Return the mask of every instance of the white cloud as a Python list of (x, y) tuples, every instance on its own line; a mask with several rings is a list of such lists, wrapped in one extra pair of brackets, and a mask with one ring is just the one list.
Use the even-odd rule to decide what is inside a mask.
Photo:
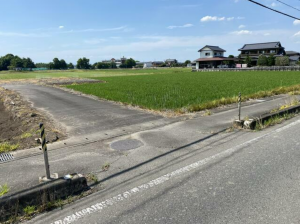
[(223, 21), (227, 18), (223, 17), (210, 16), (206, 16), (200, 19), (202, 20), (199, 21), (203, 22), (218, 21)]
[(171, 26), (167, 27), (167, 29), (171, 29), (180, 28), (187, 28), (195, 26), (192, 24), (184, 24), (186, 25), (178, 26)]
[(266, 36), (270, 36), (272, 34), (268, 33), (265, 33), (262, 35)]
[(63, 26), (59, 26), (59, 29), (63, 29), (65, 27)]
[(247, 30), (239, 30), (241, 31), (236, 31), (232, 32), (232, 34), (239, 35), (250, 35), (254, 32)]
[(202, 20), (199, 21), (204, 22), (220, 21), (231, 21), (236, 19), (239, 20), (244, 19), (244, 17), (224, 17), (210, 16), (206, 16), (200, 19)]
[(295, 25), (300, 25), (300, 20), (296, 20), (292, 23)]
[(300, 31), (296, 33), (292, 36), (297, 36), (295, 37), (300, 36)]
[(247, 26), (243, 25), (241, 25), (237, 28), (242, 29), (246, 27)]

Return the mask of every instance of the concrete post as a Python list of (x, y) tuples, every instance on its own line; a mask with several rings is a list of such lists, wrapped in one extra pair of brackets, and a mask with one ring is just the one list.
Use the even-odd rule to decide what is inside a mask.
[(41, 140), (42, 148), (44, 156), (45, 165), (46, 171), (46, 177), (49, 181), (51, 179), (50, 174), (50, 168), (48, 158), (47, 147), (46, 140), (45, 131), (43, 123), (40, 124), (41, 136)]

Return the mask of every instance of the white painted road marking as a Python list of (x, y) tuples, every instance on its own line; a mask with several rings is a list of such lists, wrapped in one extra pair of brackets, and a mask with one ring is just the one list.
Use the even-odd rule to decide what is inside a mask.
[(60, 220), (55, 221), (50, 224), (67, 224), (75, 222), (80, 219), (93, 213), (98, 212), (105, 208), (109, 207), (119, 202), (127, 199), (134, 195), (161, 184), (177, 176), (184, 174), (202, 166), (214, 160), (227, 157), (245, 147), (253, 143), (258, 141), (263, 138), (275, 133), (278, 133), (289, 128), (298, 124), (300, 124), (300, 120), (297, 121), (268, 133), (231, 148), (217, 154), (194, 163), (182, 168), (176, 170), (172, 172), (151, 181), (147, 183), (134, 188), (116, 196), (101, 202), (97, 203), (79, 211)]

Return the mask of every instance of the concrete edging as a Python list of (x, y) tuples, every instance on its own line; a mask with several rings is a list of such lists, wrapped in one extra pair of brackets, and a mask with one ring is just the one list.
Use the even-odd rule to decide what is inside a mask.
[(297, 105), (280, 111), (268, 114), (263, 115), (257, 118), (247, 120), (247, 121), (242, 120), (240, 121), (238, 120), (234, 121), (234, 127), (244, 128), (254, 130), (258, 122), (259, 123), (263, 123), (274, 117), (281, 116), (285, 114), (298, 113), (300, 112), (300, 105)]
[(54, 202), (60, 199), (63, 199), (88, 189), (87, 181), (86, 178), (81, 175), (73, 174), (71, 179), (67, 179), (61, 178), (45, 183), (39, 185), (33, 188), (15, 193), (16, 194), (5, 196), (0, 199), (0, 222), (6, 221), (13, 216), (16, 217), (24, 214), (24, 209), (28, 206), (34, 206), (38, 207), (44, 205), (50, 202)]

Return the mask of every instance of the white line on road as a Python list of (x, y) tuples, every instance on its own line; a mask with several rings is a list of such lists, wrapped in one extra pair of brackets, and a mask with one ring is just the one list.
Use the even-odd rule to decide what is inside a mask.
[(258, 141), (263, 138), (275, 133), (278, 133), (300, 123), (300, 119), (296, 121), (283, 127), (277, 129), (261, 136), (253, 139), (214, 155), (184, 167), (162, 176), (149, 182), (134, 188), (116, 196), (101, 202), (97, 203), (79, 211), (60, 220), (55, 221), (50, 224), (67, 224), (72, 223), (76, 221), (93, 213), (98, 212), (119, 202), (127, 199), (134, 195), (161, 184), (177, 176), (187, 173), (208, 163), (214, 160), (224, 158), (231, 155), (236, 152), (245, 147), (253, 143)]

